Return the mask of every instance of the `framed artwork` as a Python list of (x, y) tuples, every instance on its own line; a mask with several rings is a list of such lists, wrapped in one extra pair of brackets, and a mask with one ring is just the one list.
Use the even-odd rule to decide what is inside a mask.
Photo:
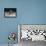
[(46, 41), (46, 25), (44, 24), (39, 25), (41, 24), (21, 24), (19, 25), (18, 26), (18, 33), (21, 35), (18, 35), (18, 36), (20, 40), (19, 41), (23, 40), (27, 40), (36, 41)]
[(8, 17), (9, 19), (9, 17), (14, 18), (16, 18), (17, 14), (17, 9), (15, 8), (4, 8), (4, 17)]

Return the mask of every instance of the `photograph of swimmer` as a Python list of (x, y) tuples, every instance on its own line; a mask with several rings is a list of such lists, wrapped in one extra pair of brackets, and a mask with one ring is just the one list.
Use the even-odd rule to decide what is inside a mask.
[(16, 8), (4, 8), (4, 16), (7, 17), (16, 17)]

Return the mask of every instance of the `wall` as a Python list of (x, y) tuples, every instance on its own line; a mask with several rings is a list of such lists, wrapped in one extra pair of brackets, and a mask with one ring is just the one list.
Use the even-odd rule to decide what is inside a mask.
[[(17, 27), (18, 24), (46, 24), (46, 0), (0, 0), (0, 44), (7, 44), (8, 42), (7, 35), (8, 37), (9, 32), (16, 32), (17, 33), (18, 32)], [(15, 18), (4, 18), (4, 8), (11, 8), (12, 7), (13, 8), (17, 8), (17, 17)], [(17, 40), (16, 41), (17, 43)]]

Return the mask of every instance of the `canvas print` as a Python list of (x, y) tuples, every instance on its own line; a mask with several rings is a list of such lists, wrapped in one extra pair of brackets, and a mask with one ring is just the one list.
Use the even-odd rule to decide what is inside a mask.
[(7, 17), (16, 17), (16, 11), (17, 13), (16, 8), (4, 8), (4, 16)]
[(46, 25), (28, 25), (24, 24), (26, 25), (21, 25), (19, 26), (20, 28), (19, 32), (20, 30), (20, 42), (21, 40), (25, 40), (38, 41), (46, 41)]

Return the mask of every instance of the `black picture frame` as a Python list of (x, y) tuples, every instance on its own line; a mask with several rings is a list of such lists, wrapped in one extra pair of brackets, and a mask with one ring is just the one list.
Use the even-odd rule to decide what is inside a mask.
[[(7, 18), (16, 18), (17, 16), (17, 8), (4, 8), (4, 17)], [(11, 15), (10, 16), (10, 14), (11, 14)]]

